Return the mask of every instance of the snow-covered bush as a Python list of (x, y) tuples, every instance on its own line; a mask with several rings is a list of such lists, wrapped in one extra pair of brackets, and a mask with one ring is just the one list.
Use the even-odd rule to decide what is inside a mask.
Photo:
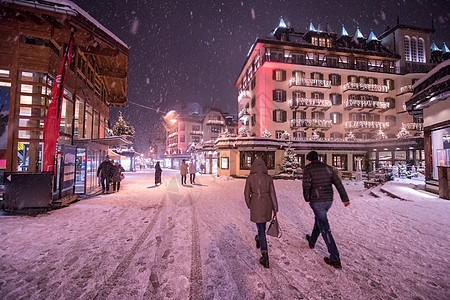
[(262, 138), (263, 137), (269, 138), (273, 136), (272, 135), (267, 129), (265, 129), (262, 134)]

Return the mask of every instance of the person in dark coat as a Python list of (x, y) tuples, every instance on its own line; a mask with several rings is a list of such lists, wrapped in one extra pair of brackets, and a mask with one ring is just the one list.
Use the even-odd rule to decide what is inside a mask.
[(268, 250), (266, 236), (266, 222), (269, 222), (272, 218), (272, 211), (275, 215), (278, 211), (278, 203), (272, 177), (268, 173), (265, 162), (260, 158), (256, 158), (252, 165), (250, 174), (247, 178), (244, 193), (246, 204), (250, 211), (250, 220), (256, 224), (258, 233), (255, 237), (257, 248), (261, 248), (261, 255), (260, 262), (265, 268), (269, 268), (269, 263)]
[(116, 162), (114, 168), (114, 172), (112, 177), (113, 187), (113, 192), (115, 192), (117, 186), (117, 191), (119, 191), (122, 178), (123, 177), (122, 172), (125, 172), (124, 168), (122, 167), (120, 163)]
[(318, 152), (312, 151), (307, 154), (306, 159), (311, 162), (304, 168), (303, 175), (303, 193), (305, 201), (308, 202), (315, 215), (315, 224), (311, 235), (305, 235), (311, 249), (313, 249), (320, 234), (321, 234), (327, 246), (330, 257), (324, 257), (326, 263), (338, 269), (342, 268), (338, 250), (331, 232), (327, 217), (327, 212), (331, 207), (333, 199), (333, 189), (332, 184), (336, 187), (343, 203), (346, 207), (350, 204), (348, 196), (340, 179), (334, 171), (332, 167), (318, 160)]
[(161, 178), (162, 170), (160, 166), (160, 162), (157, 162), (155, 166), (155, 185), (161, 184)]
[(108, 155), (107, 155), (104, 160), (99, 166), (97, 172), (97, 177), (100, 177), (100, 179), (102, 187), (102, 193), (109, 192), (109, 188), (110, 182), (114, 172), (114, 166), (112, 162), (110, 160)]
[(183, 159), (180, 165), (181, 182), (182, 185), (186, 185), (186, 179), (188, 171), (188, 167), (184, 159)]

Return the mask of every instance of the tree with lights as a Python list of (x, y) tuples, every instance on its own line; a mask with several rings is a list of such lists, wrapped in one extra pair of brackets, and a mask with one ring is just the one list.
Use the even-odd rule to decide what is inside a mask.
[(387, 139), (388, 138), (384, 132), (383, 132), (381, 128), (380, 128), (378, 132), (375, 134), (375, 138), (376, 140), (380, 140)]
[(119, 116), (118, 119), (114, 125), (112, 129), (114, 135), (116, 136), (120, 136), (125, 135), (125, 136), (134, 137), (135, 133), (135, 130), (133, 126), (132, 126), (125, 120), (124, 119), (121, 112), (119, 112)]
[(351, 130), (345, 138), (346, 141), (355, 141), (356, 139), (356, 137), (352, 131)]
[(263, 137), (269, 138), (273, 135), (266, 129), (265, 129), (262, 134)]
[(411, 137), (411, 134), (410, 133), (406, 128), (404, 124), (402, 124), (402, 127), (400, 131), (398, 132), (397, 137), (399, 139), (403, 139)]
[(282, 159), (281, 169), (281, 173), (292, 175), (293, 175), (296, 170), (299, 169), (300, 165), (296, 157), (294, 152), (291, 148), (290, 145), (285, 151), (283, 156)]

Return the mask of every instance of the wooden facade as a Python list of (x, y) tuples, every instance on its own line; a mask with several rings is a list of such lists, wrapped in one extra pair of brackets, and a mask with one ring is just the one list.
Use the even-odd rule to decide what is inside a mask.
[[(127, 106), (128, 46), (94, 20), (76, 5), (71, 5), (67, 0), (64, 4), (42, 1), (33, 1), (33, 7), (25, 5), (26, 1), (19, 2), (7, 1), (0, 3), (0, 36), (2, 40), (0, 44), (0, 89), (2, 89), (2, 116), (7, 115), (7, 132), (4, 136), (0, 134), (1, 138), (5, 138), (4, 148), (0, 150), (0, 161), (7, 172), (40, 172), (43, 144), (43, 130), (46, 112), (51, 96), (52, 85), (61, 64), (64, 50), (68, 43), (72, 32), (74, 32), (74, 44), (72, 61), (66, 75), (63, 107), (60, 131), (59, 145), (73, 145), (75, 140), (106, 138), (109, 118), (109, 106)], [(9, 94), (9, 103), (5, 100)]]

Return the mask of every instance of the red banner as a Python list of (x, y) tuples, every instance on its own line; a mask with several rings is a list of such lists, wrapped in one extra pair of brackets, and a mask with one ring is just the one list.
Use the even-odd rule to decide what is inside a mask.
[(48, 108), (44, 124), (44, 140), (43, 163), (42, 172), (48, 172), (53, 171), (58, 146), (57, 141), (59, 136), (61, 117), (61, 112), (63, 100), (64, 86), (66, 71), (71, 59), (72, 54), (73, 36), (72, 34), (69, 43), (69, 44), (64, 54), (63, 61), (55, 80), (52, 89), (52, 98)]

